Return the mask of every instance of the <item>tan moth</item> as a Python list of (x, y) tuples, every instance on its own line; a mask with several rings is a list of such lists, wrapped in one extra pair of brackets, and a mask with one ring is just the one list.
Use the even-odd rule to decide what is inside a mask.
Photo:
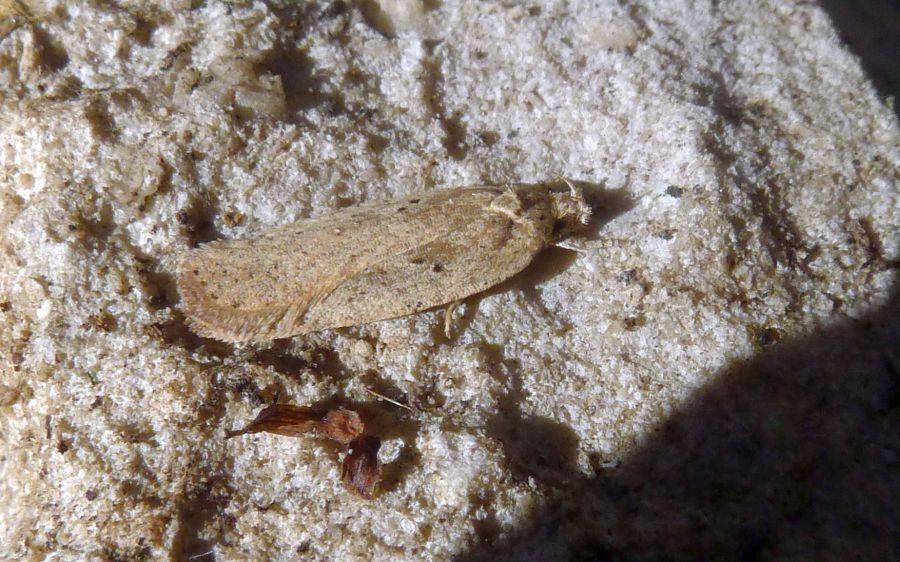
[(365, 204), (265, 231), (252, 238), (212, 242), (187, 253), (180, 263), (177, 280), (185, 312), (192, 329), (200, 335), (233, 342), (257, 342), (403, 316), (456, 301), (485, 290), (523, 270), (542, 249), (566, 238), (590, 218), (590, 210), (579, 189), (570, 184), (568, 192), (558, 192), (545, 185), (486, 186), (440, 190), (421, 195)]

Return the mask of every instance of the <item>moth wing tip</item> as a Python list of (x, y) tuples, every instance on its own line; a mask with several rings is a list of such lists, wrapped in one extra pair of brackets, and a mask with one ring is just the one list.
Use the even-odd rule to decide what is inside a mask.
[(187, 327), (198, 336), (231, 343), (245, 340), (241, 339), (238, 334), (228, 328), (228, 322), (224, 321), (219, 311), (221, 307), (217, 305), (209, 298), (208, 293), (191, 272), (190, 266), (191, 255), (190, 253), (181, 259), (176, 275), (176, 284), (181, 300), (181, 308)]
[(306, 332), (295, 328), (286, 333), (284, 329), (279, 329), (278, 322), (274, 319), (281, 314), (270, 313), (261, 315), (238, 311), (225, 310), (210, 301), (204, 303), (204, 295), (196, 290), (188, 289), (182, 296), (182, 309), (188, 328), (197, 335), (204, 338), (209, 338), (229, 343), (264, 343), (277, 338), (298, 335)]

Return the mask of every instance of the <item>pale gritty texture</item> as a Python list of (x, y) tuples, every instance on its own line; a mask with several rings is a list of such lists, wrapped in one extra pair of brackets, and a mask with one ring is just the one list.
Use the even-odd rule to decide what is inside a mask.
[[(889, 105), (878, 94), (824, 12), (814, 2), (775, 0), (374, 1), (28, 1), (30, 15), (0, 24), (0, 561), (291, 561), (899, 560), (900, 322), (896, 277), (900, 251), (900, 127)], [(456, 187), (550, 182), (565, 195), (562, 177), (581, 188), (594, 211), (582, 253), (550, 246), (513, 277), (463, 300), (446, 335), (441, 308), (263, 343), (232, 344), (196, 335), (185, 312), (192, 302), (177, 288), (180, 258), (211, 242), (213, 248), (387, 201), (448, 196)], [(274, 404), (354, 411), (379, 445), (354, 450), (318, 435), (230, 434)], [(368, 502), (346, 492), (341, 475), (366, 489), (381, 466), (379, 493)], [(264, 293), (222, 286), (240, 301), (276, 299), (298, 278)], [(361, 240), (376, 253), (414, 241), (401, 235)], [(414, 270), (402, 283), (438, 283), (435, 272)], [(279, 267), (295, 262), (299, 248), (286, 248)], [(318, 315), (339, 314), (341, 307), (315, 307)], [(492, 217), (479, 204), (471, 222)], [(254, 275), (276, 274), (268, 261)]]
[[(179, 266), (178, 285), (189, 322), (198, 334), (228, 341), (262, 341), (398, 317), (456, 301), (485, 290), (523, 270), (537, 254), (557, 238), (562, 224), (588, 221), (588, 211), (567, 215), (556, 200), (572, 196), (555, 194), (542, 185), (452, 189), (357, 207), (274, 229), (249, 239), (215, 242), (189, 253)], [(579, 211), (584, 205), (579, 195), (570, 205)]]

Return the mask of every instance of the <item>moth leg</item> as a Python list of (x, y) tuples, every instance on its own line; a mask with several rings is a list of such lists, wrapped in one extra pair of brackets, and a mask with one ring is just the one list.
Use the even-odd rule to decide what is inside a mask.
[(453, 316), (456, 309), (461, 304), (462, 300), (458, 300), (449, 304), (445, 310), (443, 318), (444, 330), (445, 335), (449, 340), (452, 335), (452, 326)]
[(488, 207), (488, 210), (504, 215), (517, 222), (521, 222), (521, 209), (522, 211), (521, 201), (516, 193), (511, 190), (507, 190), (502, 194), (493, 199)]
[(598, 243), (591, 243), (585, 240), (565, 239), (556, 242), (551, 245), (580, 253), (586, 253), (600, 249), (605, 247)]

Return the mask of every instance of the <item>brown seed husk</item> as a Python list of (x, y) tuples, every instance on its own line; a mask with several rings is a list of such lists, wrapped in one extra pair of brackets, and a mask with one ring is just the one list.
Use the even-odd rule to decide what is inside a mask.
[(322, 410), (317, 408), (303, 407), (285, 404), (274, 404), (263, 409), (252, 422), (240, 430), (229, 432), (227, 438), (254, 433), (265, 432), (288, 436), (300, 436), (315, 431), (324, 414)]
[(240, 435), (264, 432), (293, 437), (304, 435), (314, 432), (326, 438), (345, 444), (350, 442), (364, 431), (365, 426), (359, 415), (354, 411), (340, 407), (329, 409), (318, 407), (304, 407), (285, 404), (275, 404), (260, 411), (256, 418), (242, 429), (228, 433), (226, 439)]
[(371, 499), (376, 495), (382, 480), (381, 466), (378, 461), (377, 454), (381, 444), (380, 439), (370, 435), (364, 435), (357, 438), (350, 443), (348, 454), (344, 459), (341, 469), (341, 479), (347, 489), (353, 493), (365, 499)]
[(364, 429), (364, 425), (359, 415), (354, 411), (343, 408), (336, 408), (328, 411), (318, 425), (317, 430), (322, 436), (339, 442), (345, 444), (349, 443), (363, 433)]

